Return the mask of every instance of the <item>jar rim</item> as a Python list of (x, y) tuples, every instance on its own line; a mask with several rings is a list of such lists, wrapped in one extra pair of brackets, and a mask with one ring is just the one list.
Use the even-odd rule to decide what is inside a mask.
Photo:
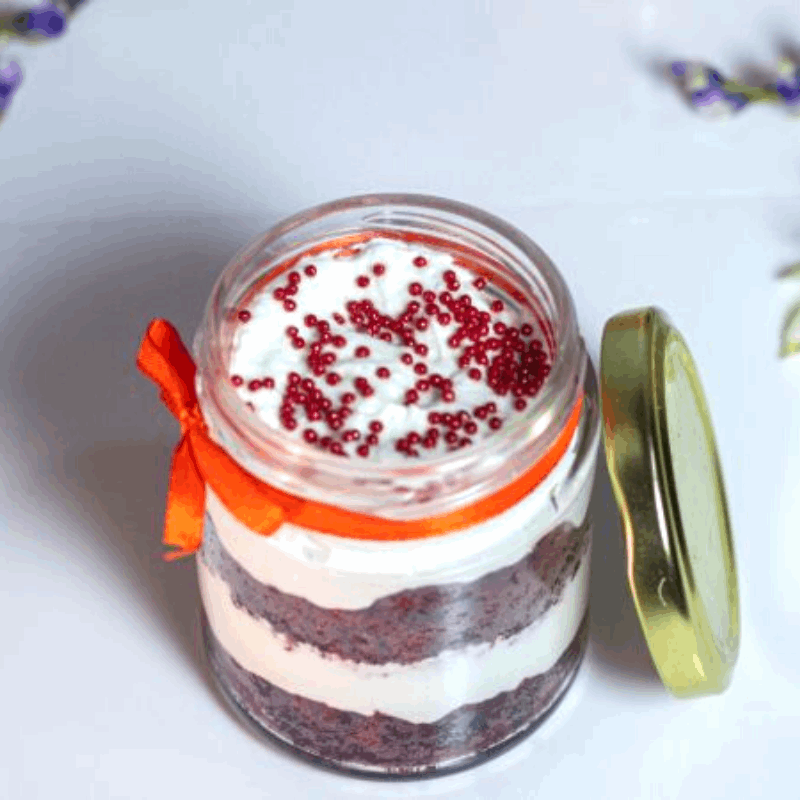
[[(430, 195), (394, 193), (374, 193), (348, 197), (315, 206), (292, 215), (256, 237), (235, 256), (218, 277), (206, 307), (204, 321), (195, 338), (195, 354), (198, 364), (198, 394), (212, 430), (221, 430), (224, 439), (236, 442), (242, 466), (269, 484), (274, 471), (261, 469), (257, 454), (268, 454), (305, 479), (322, 478), (323, 484), (357, 480), (367, 472), (369, 486), (417, 484), (435, 474), (437, 483), (447, 485), (463, 474), (480, 475), (480, 462), (496, 463), (500, 455), (513, 466), (503, 486), (530, 466), (549, 446), (562, 429), (582, 387), (586, 356), (578, 331), (573, 302), (565, 282), (548, 256), (522, 231), (494, 215), (464, 203)], [(495, 435), (474, 446), (411, 464), (370, 462), (366, 464), (319, 451), (302, 441), (241, 414), (242, 403), (227, 380), (219, 380), (228, 373), (219, 346), (225, 314), (241, 297), (228, 297), (238, 278), (266, 251), (280, 247), (308, 247), (309, 243), (337, 237), (337, 228), (320, 235), (319, 239), (303, 237), (319, 225), (355, 214), (358, 230), (392, 230), (415, 223), (449, 225), (473, 239), (472, 246), (513, 268), (530, 296), (538, 292), (547, 296), (546, 322), (555, 329), (555, 346), (551, 356), (551, 371), (537, 395), (529, 400), (527, 408)], [(319, 493), (291, 479), (278, 482), (278, 488), (319, 500)], [(472, 495), (493, 478), (486, 474), (474, 484)], [(411, 498), (408, 492), (401, 505), (406, 508)], [(275, 257), (273, 266), (286, 258), (286, 254)], [(392, 515), (384, 505), (378, 515)], [(473, 498), (467, 492), (461, 505)], [(437, 233), (447, 239), (447, 229)]]

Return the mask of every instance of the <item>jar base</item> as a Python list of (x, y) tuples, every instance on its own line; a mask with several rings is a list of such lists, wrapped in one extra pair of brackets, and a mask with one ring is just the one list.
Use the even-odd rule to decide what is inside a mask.
[(224, 669), (219, 657), (230, 659), (216, 640), (204, 612), (201, 612), (201, 625), (205, 656), (217, 691), (240, 722), (259, 738), (275, 744), (288, 754), (316, 767), (335, 773), (363, 779), (390, 781), (408, 781), (452, 775), (480, 765), (505, 753), (540, 728), (559, 706), (577, 675), (585, 653), (588, 634), (588, 612), (584, 618), (577, 635), (562, 658), (568, 660), (557, 694), (544, 711), (539, 714), (524, 727), (496, 744), (475, 753), (467, 754), (448, 764), (417, 767), (411, 766), (393, 766), (374, 769), (360, 768), (312, 753), (284, 739), (268, 728), (242, 705), (235, 693), (223, 677)]

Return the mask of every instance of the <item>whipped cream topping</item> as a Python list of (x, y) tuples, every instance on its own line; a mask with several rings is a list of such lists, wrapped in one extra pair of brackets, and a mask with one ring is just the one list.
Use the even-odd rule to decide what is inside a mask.
[(484, 278), (458, 264), (448, 250), (378, 236), (359, 245), (358, 251), (344, 254), (332, 249), (301, 259), (290, 272), (270, 282), (238, 310), (240, 322), (235, 333), (229, 371), (240, 398), (266, 426), (340, 455), (360, 457), (384, 463), (437, 457), (497, 434), (506, 419), (522, 412), (529, 399), (537, 393), (550, 368), (541, 343), (543, 338), (533, 315)]
[(518, 687), (524, 679), (546, 672), (557, 662), (576, 634), (587, 608), (590, 556), (586, 553), (575, 577), (567, 586), (559, 602), (532, 624), (514, 637), (445, 651), (439, 655), (413, 664), (363, 664), (325, 655), (316, 648), (302, 643), (290, 645), (286, 637), (275, 632), (266, 620), (255, 618), (233, 604), (228, 585), (198, 560), (199, 582), (204, 604), (212, 630), (224, 648), (242, 667), (285, 690), (339, 709), (370, 715), (377, 711), (415, 723), (432, 723), (464, 704), (477, 703)]

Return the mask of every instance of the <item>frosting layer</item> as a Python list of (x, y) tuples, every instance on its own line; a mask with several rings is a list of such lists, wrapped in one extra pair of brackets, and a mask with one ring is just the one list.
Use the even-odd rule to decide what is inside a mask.
[(368, 716), (354, 712), (338, 710), (302, 696), (291, 694), (246, 670), (231, 657), (207, 628), (208, 650), (212, 666), (226, 692), (251, 720), (282, 741), (332, 765), (366, 772), (404, 774), (431, 774), (442, 770), (464, 768), (488, 756), (538, 727), (565, 692), (579, 665), (586, 643), (588, 624), (585, 616), (577, 633), (565, 651), (549, 671), (524, 680), (514, 691), (503, 692), (483, 702), (461, 706), (434, 723), (414, 723), (378, 712)]
[[(235, 331), (229, 369), (240, 396), (267, 427), (321, 448), (323, 436), (338, 442), (339, 454), (384, 463), (440, 458), (448, 452), (497, 435), (504, 421), (523, 412), (528, 398), (536, 395), (549, 371), (541, 330), (532, 313), (497, 287), (460, 265), (448, 250), (378, 236), (345, 255), (334, 248), (300, 260), (292, 271), (263, 287), (239, 312), (242, 322)], [(458, 427), (430, 419), (430, 414), (465, 415)], [(413, 432), (418, 437), (404, 449), (396, 446)], [(339, 405), (342, 395), (352, 392), (352, 399)], [(484, 414), (476, 409), (489, 403), (492, 409)], [(334, 423), (332, 414), (346, 414)]]
[(335, 708), (367, 715), (379, 712), (415, 723), (434, 722), (464, 704), (479, 702), (514, 689), (525, 679), (545, 672), (553, 666), (576, 634), (587, 607), (589, 558), (584, 558), (573, 580), (568, 583), (559, 601), (534, 622), (515, 636), (490, 643), (469, 644), (411, 664), (387, 663), (377, 664), (359, 663), (324, 654), (319, 649), (304, 643), (295, 643), (284, 634), (278, 633), (264, 618), (257, 618), (235, 605), (228, 584), (198, 559), (198, 572), (202, 598), (211, 628), (225, 650), (246, 670), (290, 693), (300, 695)]
[(540, 538), (561, 523), (580, 527), (588, 505), (596, 454), (593, 447), (575, 472), (577, 452), (585, 435), (580, 425), (566, 453), (548, 476), (533, 492), (507, 511), (487, 521), (447, 535), (402, 542), (374, 542), (336, 537), (285, 523), (270, 537), (254, 534), (227, 510), (211, 489), (207, 486), (207, 511), (223, 547), (255, 580), (291, 595), (300, 596), (323, 608), (350, 609), (365, 608), (386, 595), (435, 583), (474, 581), (487, 573), (516, 563), (530, 553)]
[(347, 660), (377, 664), (389, 662), (408, 664), (466, 645), (509, 638), (517, 634), (559, 602), (570, 581), (574, 579), (589, 546), (589, 527), (587, 521), (578, 528), (563, 523), (547, 533), (525, 557), (513, 564), (488, 573), (473, 581), (429, 585), (385, 595), (364, 609), (324, 609), (302, 597), (287, 594), (254, 579), (224, 548), (211, 524), (207, 524), (202, 553), (204, 564), (226, 583), (234, 605), (269, 623), (275, 633), (285, 635), (292, 644), (308, 644), (329, 655)]

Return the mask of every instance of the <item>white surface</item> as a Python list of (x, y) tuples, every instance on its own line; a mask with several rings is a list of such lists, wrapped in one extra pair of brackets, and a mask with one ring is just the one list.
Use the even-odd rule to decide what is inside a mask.
[[(0, 129), (3, 179), (0, 183), (2, 440), (3, 725), (0, 729), (0, 796), (11, 798), (328, 798), (375, 797), (512, 798), (796, 797), (795, 754), (800, 713), (800, 541), (796, 529), (800, 506), (800, 361), (780, 363), (776, 356), (781, 321), (800, 288), (775, 281), (777, 269), (800, 257), (800, 129), (777, 110), (757, 107), (723, 125), (698, 119), (652, 73), (653, 57), (704, 57), (725, 70), (748, 61), (769, 63), (781, 36), (800, 37), (797, 4), (756, 2), (465, 2), (461, 1), (204, 3), (89, 1), (65, 37), (37, 48), (15, 45), (27, 77)], [(423, 783), (384, 785), (321, 773), (250, 737), (212, 695), (195, 645), (197, 592), (193, 563), (162, 564), (159, 541), (170, 452), (178, 428), (132, 363), (146, 321), (161, 314), (191, 336), (216, 273), (242, 244), (275, 221), (314, 203), (368, 190), (429, 192), (476, 204), (517, 224), (547, 250), (570, 284), (589, 348), (596, 359), (603, 321), (620, 308), (655, 302), (669, 312), (692, 348), (714, 418), (735, 529), (742, 595), (742, 653), (732, 686), (724, 695), (700, 701), (674, 701), (655, 679), (626, 594), (618, 526), (606, 478), (597, 483), (591, 642), (589, 657), (565, 703), (539, 733), (500, 759), (464, 774)]]

